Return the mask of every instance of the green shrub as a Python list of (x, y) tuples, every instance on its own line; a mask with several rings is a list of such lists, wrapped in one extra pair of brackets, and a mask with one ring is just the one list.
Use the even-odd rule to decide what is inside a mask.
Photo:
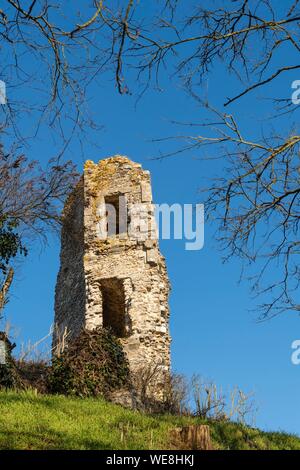
[(24, 388), (33, 388), (40, 393), (47, 393), (47, 379), (49, 367), (49, 363), (45, 360), (40, 359), (38, 360), (23, 360), (18, 359), (14, 361), (15, 363), (16, 369), (21, 380)]
[(75, 395), (83, 397), (99, 395), (106, 396), (108, 392), (129, 385), (129, 368), (127, 360), (121, 344), (117, 338), (113, 336), (110, 330), (102, 328), (91, 331), (84, 330), (68, 347), (60, 356), (53, 359), (48, 378), (48, 388), (51, 393), (57, 393), (67, 395)]

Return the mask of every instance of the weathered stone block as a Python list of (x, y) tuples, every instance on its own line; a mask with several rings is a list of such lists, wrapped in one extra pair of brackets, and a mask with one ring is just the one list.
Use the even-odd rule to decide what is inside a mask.
[(144, 203), (148, 202), (152, 202), (152, 192), (150, 182), (143, 182), (145, 183), (141, 183), (141, 202)]
[(157, 265), (158, 261), (158, 259), (157, 250), (153, 249), (148, 249), (146, 255), (147, 263), (151, 264), (152, 265)]

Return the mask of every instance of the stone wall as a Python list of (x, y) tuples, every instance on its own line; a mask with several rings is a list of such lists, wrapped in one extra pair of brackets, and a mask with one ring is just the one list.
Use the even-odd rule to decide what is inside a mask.
[(60, 347), (66, 332), (67, 332), (69, 340), (77, 336), (85, 324), (86, 292), (84, 265), (84, 183), (83, 176), (77, 186), (69, 197), (66, 203), (63, 214), (63, 224), (61, 234), (60, 268), (57, 279), (55, 294), (55, 322), (53, 342), (55, 347)]
[[(82, 327), (92, 329), (100, 325), (111, 326), (121, 341), (127, 354), (131, 370), (135, 372), (148, 365), (160, 364), (160, 369), (169, 372), (170, 362), (169, 310), (168, 304), (169, 286), (164, 257), (159, 252), (154, 216), (150, 178), (150, 173), (125, 157), (116, 156), (101, 161), (97, 164), (90, 161), (86, 162), (82, 179), (66, 203), (62, 233), (61, 264), (56, 287), (54, 344), (59, 342), (59, 334), (67, 329), (70, 338), (76, 336)], [(107, 202), (115, 201), (117, 197), (121, 201), (119, 211), (123, 205), (128, 209), (120, 218), (120, 224), (128, 222), (128, 232), (107, 235)]]

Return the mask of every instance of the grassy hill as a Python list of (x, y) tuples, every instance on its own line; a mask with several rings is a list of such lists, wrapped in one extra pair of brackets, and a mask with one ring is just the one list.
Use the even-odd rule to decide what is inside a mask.
[[(177, 426), (201, 422), (195, 418), (177, 417), (166, 415), (154, 416), (143, 414), (139, 412), (125, 409), (120, 406), (109, 403), (101, 399), (81, 399), (50, 395), (37, 395), (33, 392), (0, 392), (0, 449), (106, 449), (110, 450), (133, 449), (170, 449), (169, 430)], [(214, 449), (300, 449), (300, 438), (296, 436), (280, 433), (265, 432), (233, 423), (224, 422), (210, 423)]]

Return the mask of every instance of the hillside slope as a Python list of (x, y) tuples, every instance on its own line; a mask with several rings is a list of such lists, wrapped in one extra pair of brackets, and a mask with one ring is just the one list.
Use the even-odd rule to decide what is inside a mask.
[[(100, 399), (83, 399), (69, 398), (62, 396), (52, 396), (37, 395), (32, 392), (0, 392), (0, 449), (105, 449), (109, 450), (134, 449), (170, 449), (169, 436), (169, 430), (177, 426), (200, 422), (195, 418), (176, 417), (167, 415), (154, 416), (146, 415), (136, 411), (128, 410)], [(300, 438), (283, 433), (266, 433), (259, 430), (232, 423), (210, 423), (214, 449), (300, 449)]]

